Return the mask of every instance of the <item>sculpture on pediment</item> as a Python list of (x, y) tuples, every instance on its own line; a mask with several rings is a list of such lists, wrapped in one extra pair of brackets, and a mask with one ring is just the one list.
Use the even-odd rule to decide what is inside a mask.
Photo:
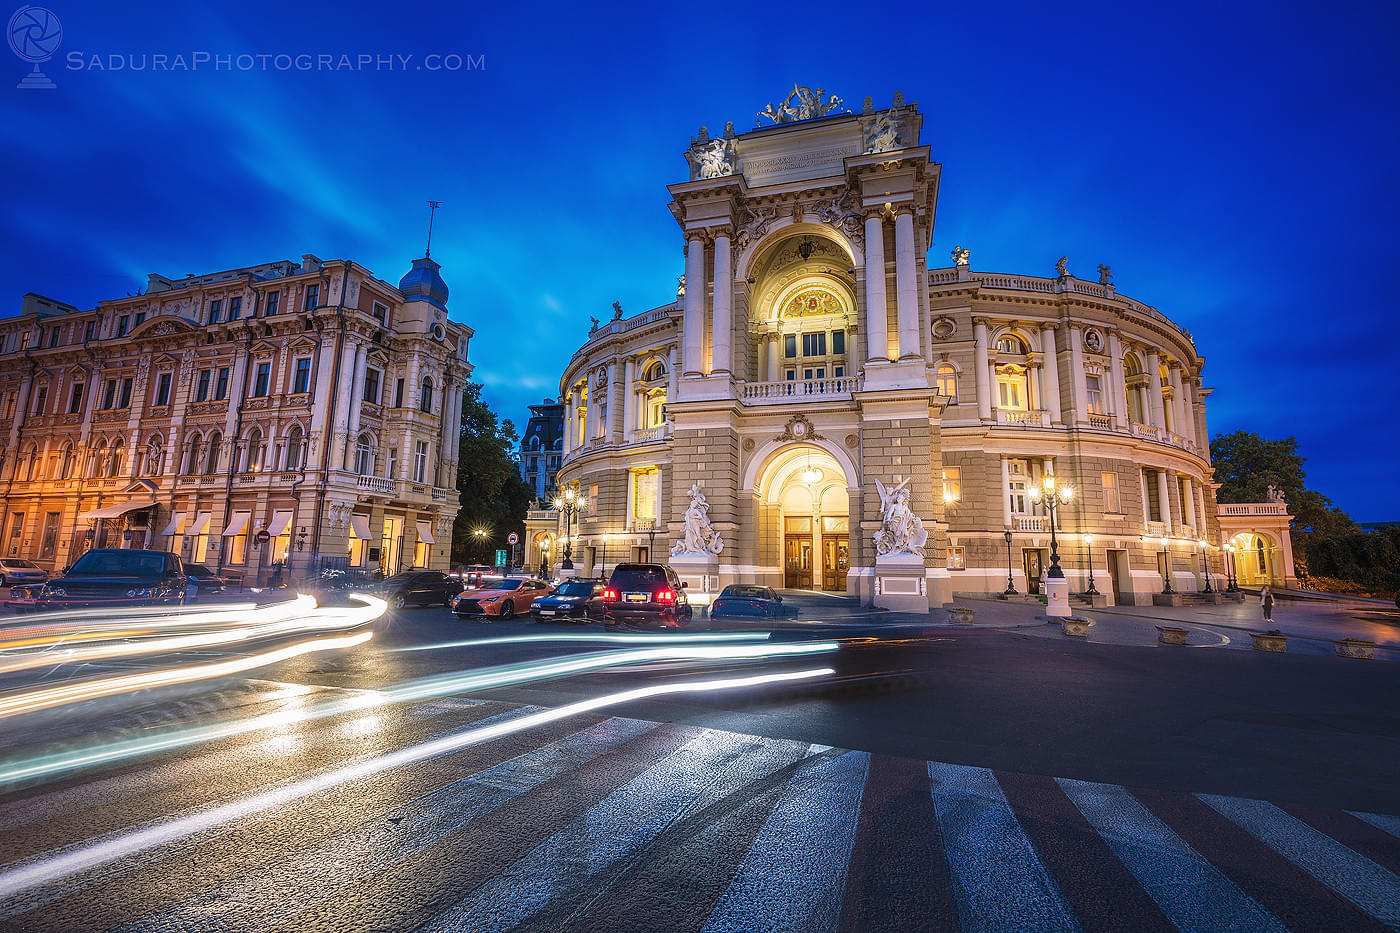
[(1286, 504), (1285, 498), (1281, 490), (1271, 484), (1267, 486), (1266, 497), (1266, 501), (1270, 503), (1275, 503)]
[(757, 114), (758, 118), (756, 125), (761, 125), (763, 118), (775, 124), (784, 124), (824, 116), (842, 106), (844, 101), (835, 94), (828, 95), (824, 89), (819, 87), (814, 90), (807, 86), (799, 86), (795, 84), (791, 93), (783, 101), (776, 104), (770, 103)]
[(1058, 277), (1068, 277), (1070, 274), (1067, 268), (1067, 256), (1061, 256), (1056, 262), (1055, 266)]
[(622, 318), (623, 312), (620, 301), (615, 300), (612, 304), (614, 313), (613, 320), (618, 320)]
[(878, 555), (910, 554), (923, 557), (928, 535), (921, 520), (909, 505), (911, 476), (892, 488), (887, 488), (877, 477), (875, 481), (881, 500), (882, 528), (872, 536)]
[(731, 141), (721, 138), (700, 147), (694, 158), (698, 168), (698, 177), (704, 179), (728, 176), (734, 174), (734, 161)]
[(677, 300), (684, 299), (686, 292), (686, 284), (685, 275), (683, 274), (677, 277), (677, 285), (676, 296)]
[(674, 543), (671, 550), (672, 556), (688, 556), (693, 555), (706, 556), (719, 554), (723, 548), (722, 536), (712, 526), (708, 517), (709, 505), (701, 489), (701, 484), (696, 481), (689, 490), (690, 504), (685, 513), (683, 535), (682, 539)]
[(1111, 266), (1104, 264), (1099, 264), (1098, 269), (1099, 277), (1098, 282), (1102, 285), (1108, 285), (1112, 283), (1112, 277)]
[(951, 254), (954, 264), (960, 266), (968, 266), (970, 263), (970, 250), (960, 245), (956, 245), (953, 249)]
[(601, 323), (598, 318), (590, 316), (591, 325), (589, 331), (590, 335), (596, 332), (599, 328)]
[(901, 144), (893, 110), (885, 113), (877, 114), (864, 130), (864, 153), (869, 154), (879, 153), (899, 148)]

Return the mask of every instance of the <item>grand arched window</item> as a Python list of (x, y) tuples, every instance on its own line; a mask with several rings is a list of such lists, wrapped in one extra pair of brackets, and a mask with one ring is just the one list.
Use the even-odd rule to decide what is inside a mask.
[(262, 432), (255, 427), (248, 436), (247, 449), (247, 457), (246, 472), (256, 472), (263, 468), (264, 444)]
[(288, 434), (287, 441), (286, 470), (294, 470), (301, 469), (303, 465), (304, 432), (299, 425), (293, 425)]
[(124, 442), (121, 438), (117, 438), (112, 444), (108, 458), (107, 473), (107, 477), (116, 477), (121, 473), (124, 463), (125, 450), (124, 449)]
[(197, 433), (192, 436), (189, 442), (188, 454), (184, 472), (188, 475), (193, 475), (200, 472), (201, 456), (203, 444), (201, 435)]
[(364, 476), (372, 475), (374, 462), (373, 439), (369, 433), (364, 433), (359, 436), (356, 447), (355, 464), (355, 473)]
[(844, 377), (848, 373), (846, 319), (849, 309), (841, 297), (825, 285), (811, 284), (781, 299), (780, 317), (782, 333), (769, 335), (768, 362), (770, 380), (806, 380)]
[(997, 352), (1014, 355), (1025, 355), (1029, 352), (1026, 342), (1021, 338), (1014, 334), (1006, 334), (998, 339), (997, 346)]
[(951, 364), (944, 363), (939, 365), (937, 369), (936, 382), (938, 394), (950, 398), (950, 404), (957, 404), (957, 371)]
[(218, 471), (219, 456), (221, 452), (222, 440), (221, 434), (216, 433), (210, 436), (208, 444), (208, 450), (205, 461), (205, 475), (212, 475)]

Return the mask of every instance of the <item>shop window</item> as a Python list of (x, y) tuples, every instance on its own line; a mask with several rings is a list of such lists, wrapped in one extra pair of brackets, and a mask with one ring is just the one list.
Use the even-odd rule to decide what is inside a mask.
[(965, 570), (965, 551), (964, 547), (946, 547), (946, 568), (949, 570)]
[(946, 503), (960, 502), (961, 494), (960, 467), (943, 467), (943, 496)]

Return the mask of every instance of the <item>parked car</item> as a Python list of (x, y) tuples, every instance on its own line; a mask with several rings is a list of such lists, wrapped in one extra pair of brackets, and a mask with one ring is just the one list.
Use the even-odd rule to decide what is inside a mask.
[(181, 558), (173, 553), (149, 550), (104, 548), (87, 551), (58, 578), (48, 581), (39, 588), (35, 601), (37, 608), (63, 609), (153, 605), (178, 606), (184, 603), (188, 577)]
[(452, 603), (453, 610), (459, 617), (478, 616), (496, 617), (504, 620), (513, 618), (516, 613), (530, 611), (534, 601), (552, 593), (550, 585), (542, 580), (526, 577), (509, 577), (487, 589), (461, 593)]
[(219, 594), (229, 587), (229, 582), (202, 564), (191, 563), (184, 566), (188, 582), (186, 593), (186, 599), (197, 599), (201, 597)]
[(551, 595), (535, 600), (530, 609), (531, 616), (538, 622), (566, 619), (577, 621), (602, 620), (605, 614), (602, 599), (604, 585), (601, 581), (588, 579), (570, 579), (561, 583)]
[(463, 589), (461, 582), (453, 579), (443, 572), (417, 570), (399, 573), (385, 579), (379, 588), (384, 598), (393, 609), (401, 609), (410, 604), (421, 606), (436, 605), (451, 606), (453, 600)]
[(711, 604), (710, 613), (711, 619), (747, 617), (752, 618), (774, 619), (796, 615), (795, 608), (784, 606), (782, 596), (771, 587), (751, 584), (733, 584), (724, 588)]
[(628, 623), (655, 624), (674, 629), (690, 622), (693, 612), (684, 590), (685, 585), (668, 565), (648, 563), (622, 563), (615, 567), (602, 595), (605, 612), (605, 622), (609, 624)]
[(48, 572), (39, 567), (31, 561), (13, 558), (0, 559), (0, 586), (35, 584), (41, 584), (49, 578)]

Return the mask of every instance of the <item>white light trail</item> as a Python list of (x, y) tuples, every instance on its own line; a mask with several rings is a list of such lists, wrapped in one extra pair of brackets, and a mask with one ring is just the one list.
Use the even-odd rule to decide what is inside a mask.
[(392, 649), (397, 652), (423, 651), (462, 647), (471, 647), (509, 644), (563, 642), (639, 644), (696, 643), (735, 641), (767, 641), (772, 633), (765, 631), (756, 632), (663, 634), (633, 633), (543, 634), (473, 639), (428, 645), (418, 645)]
[(480, 726), (343, 767), (206, 810), (36, 859), (0, 874), (0, 899), (10, 898), (32, 889), (240, 819), (245, 819), (329, 789), (569, 717), (641, 699), (677, 693), (714, 691), (817, 678), (835, 673), (831, 668), (815, 669), (703, 681), (686, 681), (642, 687), (597, 697), (487, 726)]

